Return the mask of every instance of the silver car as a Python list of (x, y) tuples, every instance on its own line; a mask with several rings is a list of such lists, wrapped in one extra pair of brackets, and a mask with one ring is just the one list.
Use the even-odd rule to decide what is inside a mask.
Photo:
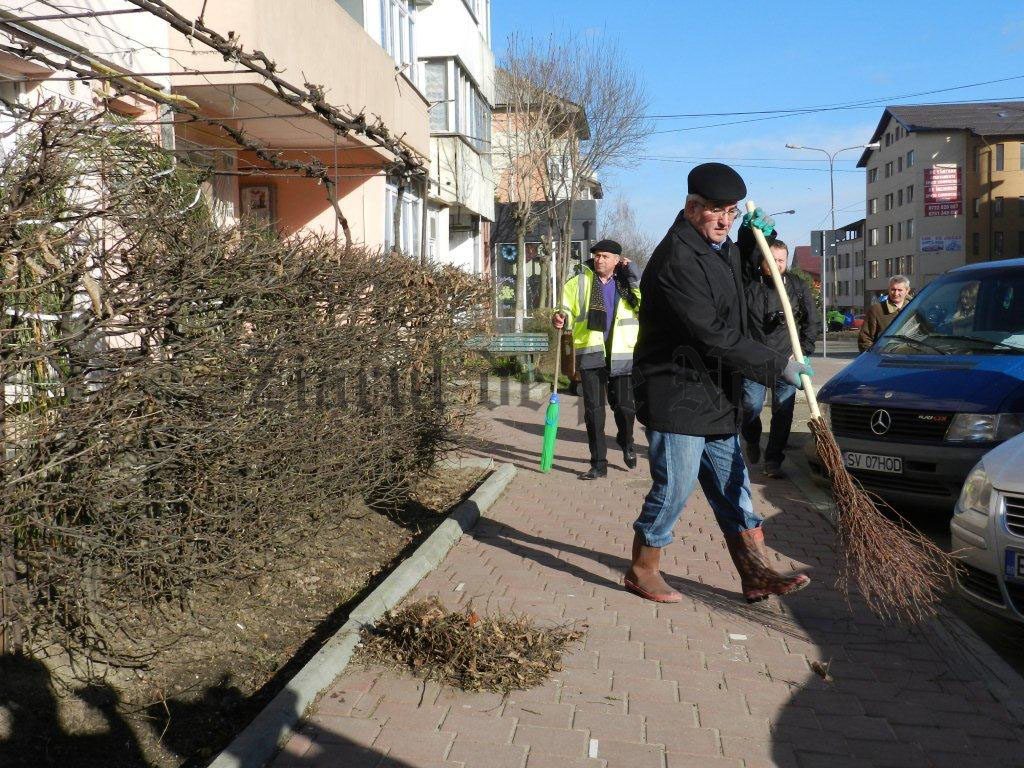
[(1000, 445), (984, 455), (966, 478), (951, 523), (952, 549), (958, 556), (963, 567), (959, 580), (959, 589), (969, 600), (990, 612), (1024, 624), (1024, 434)]

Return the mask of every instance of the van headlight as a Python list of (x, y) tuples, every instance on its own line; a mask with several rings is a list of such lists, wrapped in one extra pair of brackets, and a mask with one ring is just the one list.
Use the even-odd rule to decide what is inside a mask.
[(947, 431), (945, 438), (946, 442), (963, 442), (972, 443), (1001, 442), (1024, 432), (1024, 414), (1016, 413), (988, 414), (980, 414), (960, 413), (955, 416)]
[(989, 514), (992, 486), (984, 466), (983, 461), (979, 461), (964, 482), (961, 493), (954, 511), (958, 514), (971, 511), (985, 515)]

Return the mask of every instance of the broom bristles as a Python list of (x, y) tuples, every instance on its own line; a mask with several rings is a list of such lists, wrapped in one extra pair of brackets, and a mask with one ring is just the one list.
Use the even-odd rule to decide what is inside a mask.
[(880, 511), (874, 499), (863, 490), (846, 469), (841, 450), (826, 423), (820, 418), (812, 418), (809, 424), (816, 446), (816, 451), (831, 485), (832, 496), (838, 515), (837, 527), (840, 554), (839, 587), (849, 599), (853, 587), (859, 592), (872, 612), (881, 617), (918, 623), (935, 614), (938, 604), (953, 582), (958, 567), (955, 559), (906, 523), (894, 512), (895, 520)]

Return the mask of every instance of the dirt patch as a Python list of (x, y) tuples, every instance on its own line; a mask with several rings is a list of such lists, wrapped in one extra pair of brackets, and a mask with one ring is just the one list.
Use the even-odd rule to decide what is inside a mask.
[(472, 492), (486, 476), (480, 469), (439, 470), (419, 480), (408, 503), (399, 509), (374, 509), (354, 503), (340, 523), (316, 537), (308, 537), (261, 554), (268, 566), (265, 573), (245, 583), (232, 583), (194, 596), (187, 608), (166, 608), (194, 626), (190, 639), (147, 670), (111, 672), (85, 689), (71, 682), (78, 660), (55, 655), (46, 659), (0, 658), (0, 766), (74, 765), (78, 768), (166, 768), (203, 765), (249, 721), (346, 620), (349, 612), (403, 556), (434, 530), (453, 506)]

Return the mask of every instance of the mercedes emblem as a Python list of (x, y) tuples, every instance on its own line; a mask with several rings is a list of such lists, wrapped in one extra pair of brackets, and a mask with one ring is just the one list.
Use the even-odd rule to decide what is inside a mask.
[(880, 436), (887, 434), (892, 425), (892, 418), (889, 412), (883, 409), (879, 409), (872, 414), (870, 421), (870, 427), (873, 433)]

